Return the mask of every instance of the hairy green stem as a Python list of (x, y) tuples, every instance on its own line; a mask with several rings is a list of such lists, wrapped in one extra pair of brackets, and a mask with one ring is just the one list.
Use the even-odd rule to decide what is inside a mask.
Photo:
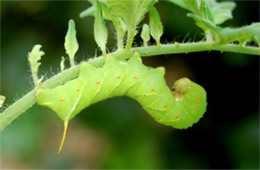
[(141, 56), (149, 56), (167, 54), (187, 53), (193, 52), (210, 51), (211, 51), (232, 52), (245, 54), (254, 55), (260, 55), (260, 48), (256, 47), (241, 46), (239, 45), (230, 44), (219, 46), (217, 45), (213, 42), (196, 42), (192, 43), (179, 43), (156, 46), (141, 47), (133, 48), (134, 51), (139, 52)]
[(117, 39), (117, 48), (121, 50), (122, 49), (124, 48), (124, 43), (123, 38), (124, 40), (124, 35), (122, 35), (119, 33), (118, 32)]
[(34, 95), (36, 91), (36, 89), (33, 89), (32, 91), (28, 93), (6, 109), (1, 115), (0, 113), (0, 131), (1, 131), (15, 119), (28, 109), (34, 104), (35, 104), (36, 100)]
[(231, 52), (245, 54), (252, 55), (256, 55), (260, 56), (260, 48), (258, 47), (259, 48), (255, 47), (243, 46), (232, 44), (227, 44), (229, 45), (225, 45), (217, 47), (213, 50), (215, 50), (223, 52)]
[[(142, 56), (150, 56), (166, 54), (188, 53), (193, 52), (206, 51), (213, 50), (211, 51), (232, 52), (253, 55), (260, 55), (260, 48), (256, 47), (240, 46), (241, 45), (230, 44), (218, 46), (212, 42), (195, 42), (193, 43), (179, 43), (156, 46), (141, 47), (133, 48), (132, 47), (132, 51), (138, 52)], [(36, 103), (36, 99), (35, 94), (38, 88), (35, 88), (13, 104), (7, 108), (4, 112), (0, 114), (0, 132), (9, 124), (24, 112)], [(55, 86), (61, 85), (72, 79), (77, 77), (79, 73), (79, 65), (76, 65), (54, 76), (42, 83), (41, 87), (50, 88), (57, 87)], [(88, 62), (96, 66), (102, 66), (104, 63), (104, 58), (105, 57), (101, 56), (96, 58), (88, 60)], [(125, 55), (125, 51), (121, 50), (116, 51), (110, 54), (118, 58), (126, 59), (130, 56)]]
[(128, 32), (127, 38), (128, 36), (127, 40), (126, 49), (129, 50), (131, 49), (135, 34), (135, 29), (129, 29)]

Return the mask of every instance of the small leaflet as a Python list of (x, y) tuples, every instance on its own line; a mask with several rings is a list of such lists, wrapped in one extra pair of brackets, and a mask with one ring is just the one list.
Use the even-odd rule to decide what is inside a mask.
[(106, 27), (102, 12), (102, 10), (100, 6), (99, 2), (97, 2), (96, 7), (97, 7), (96, 10), (94, 26), (94, 37), (97, 44), (100, 48), (104, 56), (105, 54), (106, 56), (106, 46), (108, 34), (107, 27)]
[(41, 60), (41, 55), (42, 57), (45, 53), (39, 49), (43, 46), (39, 45), (40, 44), (34, 46), (31, 52), (29, 52), (28, 56), (29, 64), (30, 62), (31, 71), (33, 79), (35, 86), (37, 86), (39, 82), (38, 79), (38, 69), (41, 64), (39, 61)]
[(61, 72), (63, 72), (65, 68), (65, 58), (62, 56), (61, 60), (60, 65)]
[(147, 46), (147, 44), (150, 39), (150, 32), (148, 24), (144, 24), (142, 28), (141, 37), (144, 43), (144, 46)]
[(66, 52), (69, 56), (71, 66), (74, 66), (75, 65), (74, 58), (75, 54), (77, 51), (79, 47), (76, 36), (75, 24), (74, 20), (71, 19), (69, 22), (68, 26), (68, 30), (65, 38), (65, 43), (64, 45)]
[(163, 27), (162, 23), (160, 19), (160, 17), (155, 7), (152, 7), (149, 12), (150, 21), (149, 19), (150, 31), (152, 36), (155, 40), (158, 46), (159, 44), (160, 46), (160, 39), (163, 33)]

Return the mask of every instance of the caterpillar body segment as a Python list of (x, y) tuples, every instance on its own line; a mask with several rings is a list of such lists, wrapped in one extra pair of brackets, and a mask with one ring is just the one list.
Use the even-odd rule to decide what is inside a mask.
[(116, 96), (121, 96), (125, 94), (126, 90), (125, 88), (120, 88), (120, 90), (117, 88), (121, 87), (121, 83), (124, 81), (127, 76), (127, 66), (128, 66), (126, 62), (119, 61), (114, 58), (115, 57), (109, 56), (108, 56), (105, 63), (104, 67), (102, 68), (105, 78), (101, 88), (101, 91), (97, 97), (101, 100), (102, 100)]
[[(79, 106), (80, 105), (75, 103), (80, 103), (79, 98), (82, 99), (84, 95), (83, 96), (83, 91), (78, 92), (78, 89), (84, 89), (84, 85), (81, 79), (76, 79), (71, 81), (70, 81), (63, 85), (59, 86), (54, 89), (39, 89), (36, 95), (37, 95), (37, 100), (38, 104), (49, 107), (50, 108), (55, 111), (58, 115), (63, 121), (67, 121), (71, 119), (69, 118), (72, 117), (75, 112), (75, 108), (77, 110)], [(85, 104), (89, 104), (87, 100), (85, 100)]]
[(38, 104), (46, 106), (55, 111), (64, 122), (67, 122), (77, 115), (82, 110), (92, 104), (115, 96), (128, 96), (138, 101), (142, 106), (154, 119), (162, 124), (172, 126), (180, 129), (189, 127), (199, 120), (202, 116), (206, 109), (206, 93), (202, 87), (185, 78), (178, 80), (174, 85), (175, 91), (171, 91), (166, 84), (164, 77), (165, 71), (163, 67), (155, 68), (150, 68), (143, 65), (139, 56), (134, 55), (127, 61), (120, 61), (111, 56), (107, 56), (104, 66), (99, 69), (88, 63), (82, 63), (81, 65), (79, 77), (53, 89), (40, 89), (37, 93), (37, 100)]

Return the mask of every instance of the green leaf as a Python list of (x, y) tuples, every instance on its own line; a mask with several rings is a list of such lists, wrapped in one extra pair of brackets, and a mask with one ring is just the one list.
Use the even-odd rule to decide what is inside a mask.
[(122, 49), (123, 47), (123, 43), (124, 37), (126, 33), (127, 30), (125, 24), (121, 18), (116, 16), (112, 15), (111, 11), (105, 2), (93, 0), (91, 2), (92, 6), (89, 8), (85, 10), (80, 13), (80, 17), (82, 18), (90, 16), (94, 16), (95, 17), (96, 12), (97, 8), (97, 4), (98, 2), (100, 6), (103, 14), (103, 18), (107, 20), (112, 21), (116, 31), (117, 35), (117, 39), (118, 49)]
[(221, 44), (223, 44), (235, 41), (239, 41), (240, 44), (246, 44), (244, 43), (249, 42), (253, 41), (257, 44), (259, 45), (260, 43), (260, 36), (259, 32), (260, 28), (260, 23), (254, 23), (250, 25), (238, 28), (223, 28), (215, 25), (211, 22), (210, 21), (196, 15), (189, 13), (188, 16), (195, 20), (196, 24), (201, 28), (204, 30), (211, 30), (211, 31), (214, 35), (215, 39)]
[(201, 8), (202, 4), (201, 6), (202, 3), (200, 3), (204, 0), (182, 0), (184, 5), (184, 9), (185, 8), (191, 11), (196, 14), (202, 14), (202, 6)]
[(74, 66), (75, 65), (74, 60), (75, 53), (76, 53), (79, 47), (76, 36), (76, 33), (74, 20), (71, 19), (69, 22), (68, 26), (68, 30), (65, 38), (65, 43), (64, 45), (66, 52), (69, 56), (71, 66)]
[(105, 54), (106, 56), (106, 45), (107, 41), (108, 33), (103, 16), (101, 7), (98, 1), (97, 0), (96, 6), (96, 10), (94, 26), (94, 37), (97, 44), (100, 48), (104, 56)]
[(108, 6), (110, 10), (112, 15), (116, 17), (120, 17), (123, 21), (125, 24), (128, 31), (128, 36), (127, 41), (126, 48), (129, 49), (131, 48), (134, 37), (136, 33), (136, 27), (144, 17), (144, 16), (149, 10), (157, 1), (158, 0), (124, 0), (123, 2), (118, 0), (103, 0), (104, 3)]
[(215, 20), (213, 15), (211, 11), (207, 5), (206, 5), (204, 0), (202, 1), (201, 2), (200, 10), (202, 11), (202, 16), (206, 19), (213, 23), (215, 23)]
[(239, 41), (241, 45), (247, 42), (255, 41), (259, 46), (260, 44), (260, 32), (259, 34), (260, 28), (260, 23), (253, 23), (253, 24), (246, 26), (238, 28), (224, 28), (219, 34), (220, 37), (223, 43), (231, 42), (235, 41)]
[(226, 20), (231, 19), (232, 19), (232, 12), (236, 6), (234, 2), (218, 2), (215, 0), (168, 0), (171, 2), (183, 8), (188, 10), (197, 15), (205, 19), (207, 19), (211, 21), (215, 24), (221, 24), (225, 22)]
[(141, 37), (144, 43), (144, 46), (147, 46), (147, 43), (150, 39), (150, 33), (149, 26), (146, 24), (144, 24), (142, 28)]
[(192, 12), (195, 14), (196, 14), (200, 16), (202, 16), (203, 10), (201, 7), (201, 1), (203, 0), (168, 0), (171, 2), (179, 6)]
[(103, 3), (99, 3), (101, 4), (101, 6), (104, 16), (105, 19), (112, 21), (116, 31), (117, 35), (117, 43), (118, 49), (123, 49), (124, 38), (127, 30), (126, 26), (122, 19), (122, 18), (115, 16), (111, 13), (111, 11), (107, 5), (108, 4)]
[(35, 45), (32, 50), (28, 55), (28, 59), (30, 64), (31, 70), (32, 75), (35, 86), (37, 86), (39, 84), (38, 75), (38, 69), (41, 64), (39, 61), (41, 60), (41, 55), (42, 57), (45, 53), (39, 49), (43, 46), (39, 45)]
[(157, 45), (160, 45), (160, 37), (162, 36), (163, 32), (163, 26), (161, 22), (160, 17), (155, 7), (152, 7), (149, 12), (150, 21), (149, 19), (150, 31), (152, 36), (156, 41)]
[(104, 19), (111, 20), (113, 23), (115, 27), (117, 34), (118, 49), (122, 49), (124, 45), (124, 39), (126, 32), (127, 31), (128, 31), (128, 35), (127, 48), (130, 48), (135, 35), (136, 35), (136, 27), (144, 17), (144, 16), (149, 10), (158, 0), (124, 0), (123, 2), (119, 0), (93, 0), (91, 1), (92, 5), (93, 6), (84, 11), (80, 14), (80, 17), (92, 16), (97, 9), (97, 4), (98, 4)]
[[(232, 11), (235, 7), (235, 3), (233, 2), (216, 2), (216, 0), (168, 0), (182, 7), (183, 8), (188, 10), (194, 13), (189, 16), (196, 20), (194, 16), (198, 16), (198, 17), (202, 18), (204, 23), (208, 23), (206, 24), (214, 27), (218, 24), (221, 24), (227, 20), (232, 18)], [(197, 25), (202, 28), (202, 26), (205, 33), (206, 40), (207, 42), (211, 42), (213, 41), (213, 37), (214, 35), (216, 39), (216, 35), (209, 30), (200, 22), (197, 22)]]
[(213, 23), (208, 20), (201, 17), (192, 13), (188, 13), (187, 16), (193, 19), (194, 20), (195, 20), (197, 26), (198, 26), (204, 30), (204, 31), (209, 30), (213, 31), (214, 32), (218, 32), (222, 30), (222, 28), (218, 26), (217, 26)]
[(258, 45), (260, 48), (260, 37), (259, 33), (256, 33), (256, 35), (254, 35), (253, 39)]
[(5, 100), (5, 96), (0, 95), (0, 109), (2, 107)]
[(106, 3), (111, 10), (111, 13), (116, 16), (119, 17), (121, 17), (127, 26), (128, 27), (136, 26), (143, 18), (144, 16), (149, 10), (157, 1), (158, 0), (124, 0), (123, 2), (118, 0), (105, 0), (104, 2)]
[(231, 2), (217, 2), (214, 0), (205, 0), (206, 3), (211, 12), (213, 17), (214, 17), (215, 24), (221, 24), (225, 22), (225, 21), (233, 18), (232, 16), (232, 12), (236, 6), (236, 4), (235, 3), (230, 1)]

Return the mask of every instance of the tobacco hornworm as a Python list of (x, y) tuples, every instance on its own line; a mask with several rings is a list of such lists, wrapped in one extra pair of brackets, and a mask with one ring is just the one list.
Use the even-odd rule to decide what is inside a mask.
[(164, 77), (165, 70), (163, 67), (155, 68), (151, 68), (143, 65), (140, 57), (138, 54), (134, 54), (128, 61), (120, 61), (111, 56), (107, 56), (103, 67), (98, 68), (86, 62), (81, 63), (80, 72), (79, 77), (53, 89), (39, 89), (36, 95), (38, 104), (46, 106), (54, 110), (65, 123), (65, 130), (66, 132), (68, 122), (82, 110), (92, 104), (115, 96), (128, 96), (138, 101), (147, 112), (159, 123), (181, 129), (190, 127), (200, 119), (206, 110), (206, 93), (203, 88), (186, 78), (182, 78), (174, 83), (174, 91), (171, 91), (166, 84)]

